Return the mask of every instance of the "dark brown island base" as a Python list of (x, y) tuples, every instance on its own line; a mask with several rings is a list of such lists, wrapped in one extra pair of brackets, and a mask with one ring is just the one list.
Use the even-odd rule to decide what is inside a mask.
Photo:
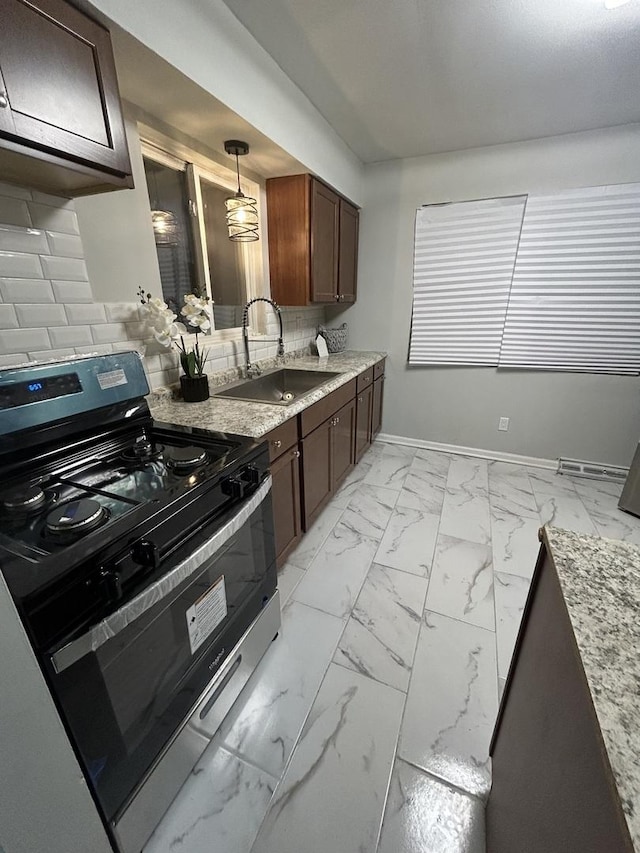
[(486, 813), (487, 853), (632, 853), (640, 848), (640, 799), (638, 764), (640, 737), (639, 677), (640, 667), (640, 550), (630, 544), (591, 537), (547, 527), (541, 531), (542, 543), (492, 741), (493, 782)]

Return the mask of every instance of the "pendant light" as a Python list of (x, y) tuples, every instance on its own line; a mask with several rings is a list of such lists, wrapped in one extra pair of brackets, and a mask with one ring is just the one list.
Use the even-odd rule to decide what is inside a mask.
[(231, 155), (235, 155), (238, 186), (236, 194), (225, 201), (229, 240), (237, 242), (251, 242), (259, 239), (258, 224), (257, 201), (253, 198), (247, 197), (241, 192), (240, 183), (238, 157), (245, 155), (249, 152), (249, 145), (245, 142), (237, 140), (228, 140), (224, 142), (225, 151)]
[(153, 180), (154, 198), (153, 196), (151, 215), (154, 237), (156, 245), (165, 246), (177, 245), (179, 241), (179, 224), (177, 218), (173, 212), (167, 209), (161, 209), (158, 204), (158, 200), (157, 167), (150, 162), (148, 168), (145, 160), (145, 168), (148, 177), (151, 176)]

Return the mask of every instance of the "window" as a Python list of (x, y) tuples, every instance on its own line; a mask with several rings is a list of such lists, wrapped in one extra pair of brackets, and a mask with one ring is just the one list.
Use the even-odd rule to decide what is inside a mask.
[(461, 365), (466, 364), (497, 365), (525, 202), (525, 197), (515, 197), (429, 206), (419, 209), (416, 216), (414, 262), (414, 294), (409, 363), (415, 365)]
[[(241, 324), (243, 307), (250, 298), (261, 293), (261, 251), (258, 244), (236, 243), (228, 239), (224, 200), (236, 190), (236, 173), (194, 154), (193, 162), (186, 158), (190, 152), (177, 145), (181, 156), (177, 156), (143, 141), (143, 157), (164, 300), (179, 314), (186, 292), (209, 296), (213, 303), (212, 332), (237, 329)], [(258, 197), (260, 188), (250, 182), (243, 181), (243, 192)]]
[(554, 195), (496, 199), (424, 207), (417, 212), (414, 260), (414, 295), (409, 363), (413, 365), (444, 364), (480, 364), (502, 367), (628, 374), (640, 374), (640, 184), (570, 190)]

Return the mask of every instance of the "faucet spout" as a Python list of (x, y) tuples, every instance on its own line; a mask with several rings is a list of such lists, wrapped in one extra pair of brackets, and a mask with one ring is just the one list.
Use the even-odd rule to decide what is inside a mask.
[(259, 372), (256, 366), (252, 365), (250, 361), (249, 341), (248, 322), (249, 310), (251, 306), (258, 302), (264, 302), (272, 306), (278, 318), (279, 323), (278, 356), (284, 356), (283, 329), (283, 325), (281, 312), (279, 307), (276, 302), (271, 299), (264, 297), (257, 297), (247, 302), (244, 307), (242, 321), (242, 328), (245, 356), (245, 364), (246, 376), (249, 377), (255, 372)]

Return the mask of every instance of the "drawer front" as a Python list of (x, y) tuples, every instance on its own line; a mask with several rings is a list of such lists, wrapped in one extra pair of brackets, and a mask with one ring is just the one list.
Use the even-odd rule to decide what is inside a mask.
[(356, 379), (337, 389), (323, 399), (319, 401), (300, 413), (300, 432), (302, 438), (307, 435), (324, 421), (333, 415), (341, 408), (354, 398), (356, 393)]
[(376, 363), (373, 368), (373, 376), (374, 380), (385, 374), (385, 363), (386, 359), (382, 359), (382, 360)]
[(366, 388), (372, 384), (373, 378), (373, 368), (369, 368), (357, 377), (357, 392), (359, 393)]
[(264, 438), (269, 442), (269, 447), (270, 461), (274, 461), (293, 446), (298, 440), (298, 431), (297, 418), (293, 417), (265, 435)]

